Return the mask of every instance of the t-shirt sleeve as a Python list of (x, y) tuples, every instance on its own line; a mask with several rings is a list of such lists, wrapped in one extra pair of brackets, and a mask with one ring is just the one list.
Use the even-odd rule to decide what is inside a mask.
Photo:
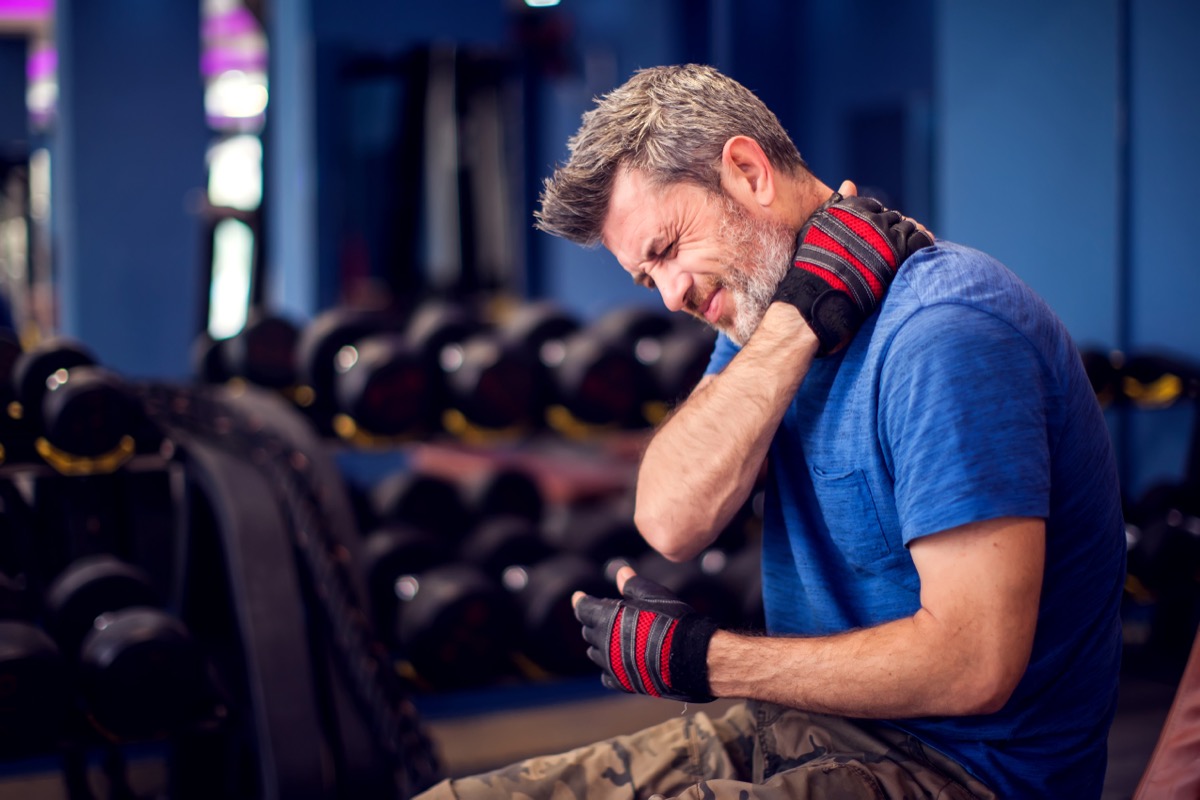
[(709, 363), (705, 371), (705, 375), (720, 373), (724, 368), (741, 349), (724, 333), (719, 333), (717, 337)]
[(1053, 389), (1048, 371), (1034, 346), (1007, 322), (972, 307), (948, 304), (921, 309), (903, 324), (891, 342), (880, 378), (879, 425), (884, 454), (894, 477), (896, 506), (904, 542), (964, 524), (1007, 516), (1047, 517), (1050, 510), (1050, 449), (1047, 422)]

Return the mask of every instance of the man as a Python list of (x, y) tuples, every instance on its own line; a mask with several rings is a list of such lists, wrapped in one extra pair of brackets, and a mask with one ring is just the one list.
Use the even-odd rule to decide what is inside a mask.
[(768, 636), (749, 636), (722, 630), (628, 568), (618, 575), (621, 601), (576, 596), (576, 611), (607, 686), (698, 703), (719, 697), (748, 699), (717, 721), (699, 713), (634, 736), (438, 787), (452, 796), (609, 797), (1099, 797), (1120, 657), (1119, 606), (1124, 570), (1124, 541), (1114, 464), (1104, 423), (1073, 343), (1053, 313), (1004, 267), (982, 253), (942, 241), (933, 246), (905, 221), (865, 199), (841, 198), (813, 176), (773, 115), (748, 90), (708, 67), (647, 69), (599, 101), (571, 142), (571, 157), (545, 185), (539, 227), (584, 244), (602, 243), (636, 282), (658, 290), (667, 308), (701, 316), (721, 331), (707, 377), (651, 438), (638, 474), (636, 524), (651, 546), (673, 560), (689, 559), (709, 544), (745, 499), (765, 458), (769, 464), (763, 537), (763, 580)]

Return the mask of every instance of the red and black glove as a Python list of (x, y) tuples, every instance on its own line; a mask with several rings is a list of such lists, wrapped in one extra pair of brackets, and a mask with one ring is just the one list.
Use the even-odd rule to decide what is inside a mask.
[(795, 269), (789, 270), (772, 300), (787, 302), (797, 307), (820, 341), (818, 356), (826, 356), (848, 342), (878, 305), (900, 266), (913, 252), (933, 244), (933, 238), (897, 211), (886, 209), (876, 200), (865, 197), (843, 198), (837, 192), (814, 214), (797, 237), (798, 245), (793, 261)]
[(622, 599), (596, 598), (585, 595), (575, 605), (575, 616), (583, 625), (583, 637), (590, 645), (587, 655), (603, 670), (602, 681), (608, 688), (687, 702), (701, 703), (714, 701), (708, 681), (707, 656), (710, 641), (717, 628), (716, 624), (655, 582), (635, 575), (624, 584)]

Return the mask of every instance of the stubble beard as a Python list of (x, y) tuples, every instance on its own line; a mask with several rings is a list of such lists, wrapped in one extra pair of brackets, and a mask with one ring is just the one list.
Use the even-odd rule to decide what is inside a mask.
[(727, 321), (724, 317), (715, 326), (740, 346), (745, 344), (760, 324), (779, 285), (791, 267), (795, 249), (796, 232), (781, 224), (754, 217), (732, 198), (723, 194), (723, 213), (718, 235), (723, 243), (727, 268), (724, 275), (717, 280), (717, 285), (727, 289), (735, 302), (732, 319)]

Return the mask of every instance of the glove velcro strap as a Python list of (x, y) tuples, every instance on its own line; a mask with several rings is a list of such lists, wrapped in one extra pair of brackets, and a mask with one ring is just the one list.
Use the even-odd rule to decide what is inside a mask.
[(835, 288), (848, 294), (865, 313), (877, 305), (899, 261), (899, 257), (891, 243), (875, 224), (848, 207), (831, 207), (813, 219), (813, 229), (808, 232), (794, 262), (796, 267), (813, 272)]
[(670, 684), (675, 695), (689, 698), (693, 702), (710, 702), (715, 699), (712, 695), (708, 677), (707, 656), (711, 640), (717, 629), (716, 621), (698, 614), (691, 614), (679, 620), (678, 626), (669, 649)]

